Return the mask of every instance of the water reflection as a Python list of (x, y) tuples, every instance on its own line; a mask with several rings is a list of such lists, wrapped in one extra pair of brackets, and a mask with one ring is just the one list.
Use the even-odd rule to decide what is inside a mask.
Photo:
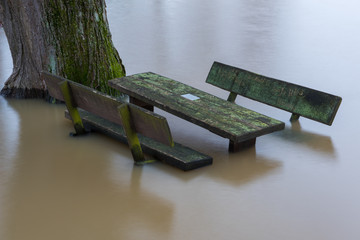
[(13, 160), (16, 167), (14, 173), (9, 180), (6, 201), (2, 206), (8, 205), (6, 214), (2, 215), (5, 235), (5, 239), (26, 239), (29, 235), (33, 239), (46, 239), (50, 236), (54, 239), (104, 239), (141, 239), (146, 238), (146, 233), (159, 234), (165, 237), (171, 227), (173, 206), (168, 201), (141, 188), (141, 168), (134, 168), (128, 181), (123, 174), (121, 181), (116, 183), (108, 175), (109, 170), (112, 166), (110, 160), (114, 153), (106, 150), (106, 146), (120, 147), (119, 152), (129, 152), (125, 145), (104, 138), (101, 144), (94, 144), (98, 139), (96, 134), (90, 134), (86, 137), (72, 138), (67, 135), (72, 126), (70, 122), (64, 119), (64, 106), (56, 106), (47, 104), (41, 101), (9, 101), (10, 106), (17, 112), (21, 121), (21, 135), (17, 152), (17, 157)]
[[(286, 130), (259, 137), (256, 147), (234, 154), (227, 153), (227, 140), (164, 112), (156, 111), (167, 117), (175, 140), (214, 157), (214, 165), (187, 172), (159, 163), (135, 169), (128, 147), (100, 134), (91, 134), (83, 138), (69, 138), (68, 133), (73, 130), (69, 121), (63, 118), (64, 106), (52, 106), (36, 101), (8, 101), (2, 108), (0, 123), (8, 125), (9, 116), (19, 119), (17, 146), (9, 146), (6, 136), (1, 135), (0, 149), (3, 145), (16, 149), (16, 155), (5, 153), (12, 158), (11, 164), (5, 164), (10, 171), (0, 167), (2, 181), (0, 187), (0, 238), (8, 240), (33, 239), (268, 239), (358, 239), (360, 231), (356, 225), (360, 220), (360, 192), (358, 186), (360, 165), (357, 156), (359, 129), (357, 125), (359, 94), (358, 85), (360, 50), (358, 28), (360, 22), (359, 1), (351, 0), (345, 2), (321, 0), (279, 1), (212, 0), (176, 1), (123, 1), (107, 0), (110, 26), (114, 41), (129, 74), (147, 71), (153, 71), (225, 98), (229, 94), (205, 83), (206, 76), (214, 60), (240, 67), (266, 75), (338, 95), (345, 99), (331, 127), (301, 118), (299, 124), (287, 125)], [(11, 58), (3, 33), (0, 28), (0, 86), (11, 73)], [(239, 98), (239, 104), (286, 122), (290, 116), (287, 112), (264, 107)], [(7, 129), (0, 129), (1, 134), (8, 135)]]
[(279, 137), (285, 141), (290, 141), (296, 144), (300, 144), (316, 152), (320, 151), (333, 159), (337, 158), (336, 157), (336, 152), (334, 148), (332, 140), (330, 136), (323, 135), (308, 131), (305, 129), (301, 128), (301, 124), (299, 120), (291, 124), (291, 127), (286, 127), (281, 133), (276, 133), (273, 135)]
[(19, 137), (20, 131), (20, 122), (19, 117), (17, 113), (7, 102), (4, 98), (0, 96), (0, 237), (1, 239), (1, 234), (5, 228), (4, 223), (4, 216), (6, 216), (7, 208), (6, 210), (6, 205), (7, 194), (9, 190), (8, 188), (8, 184), (11, 180), (13, 174), (15, 170), (15, 161), (14, 159), (17, 154), (18, 150)]

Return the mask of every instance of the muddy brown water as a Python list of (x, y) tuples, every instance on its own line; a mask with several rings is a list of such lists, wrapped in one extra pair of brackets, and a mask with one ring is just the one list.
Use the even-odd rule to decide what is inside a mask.
[[(109, 21), (114, 41), (129, 74), (151, 71), (164, 75), (225, 98), (227, 93), (204, 82), (213, 60), (219, 61), (272, 77), (324, 91), (343, 97), (343, 102), (331, 127), (303, 118), (296, 124), (289, 123), (290, 114), (280, 110), (239, 97), (237, 103), (286, 122), (286, 130), (259, 137), (255, 147), (233, 154), (227, 153), (227, 140), (157, 109), (155, 111), (167, 117), (175, 140), (214, 157), (214, 165), (188, 172), (183, 172), (160, 163), (135, 168), (129, 150), (126, 146), (100, 134), (91, 134), (84, 137), (72, 138), (67, 135), (72, 129), (71, 123), (63, 118), (65, 106), (48, 104), (39, 100), (11, 100), (0, 97), (0, 239), (8, 240), (121, 239), (277, 239), (356, 240), (360, 238), (360, 173), (358, 107), (359, 100), (360, 18), (358, 1), (307, 0), (293, 1), (197, 0), (193, 1), (107, 1)], [(12, 71), (12, 62), (4, 32), (0, 28), (0, 87)]]

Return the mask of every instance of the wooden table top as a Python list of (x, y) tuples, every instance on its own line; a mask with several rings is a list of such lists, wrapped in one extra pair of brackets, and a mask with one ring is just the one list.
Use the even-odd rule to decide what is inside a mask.
[(285, 124), (282, 122), (225, 100), (190, 86), (160, 75), (148, 72), (111, 80), (107, 83), (112, 87), (132, 97), (159, 108), (207, 129), (218, 135), (236, 142), (240, 142), (252, 139), (265, 134), (284, 129)]

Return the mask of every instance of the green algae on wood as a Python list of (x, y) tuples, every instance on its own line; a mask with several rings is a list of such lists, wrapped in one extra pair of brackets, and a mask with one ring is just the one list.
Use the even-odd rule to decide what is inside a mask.
[(133, 158), (136, 163), (144, 162), (145, 161), (145, 157), (141, 148), (140, 142), (138, 138), (137, 134), (133, 126), (131, 118), (129, 109), (127, 104), (123, 104), (118, 107), (118, 110), (122, 120), (122, 125), (124, 129), (127, 139)]
[(264, 76), (241, 69), (220, 63), (214, 62), (208, 75), (206, 82), (231, 92), (229, 97), (233, 100), (235, 93), (245, 97), (273, 106), (293, 113), (290, 121), (296, 121), (301, 116), (329, 125), (331, 125), (333, 121), (342, 100), (340, 97), (305, 87), (268, 77)]
[(63, 99), (65, 100), (65, 103), (70, 114), (75, 129), (76, 135), (81, 135), (86, 133), (85, 129), (80, 116), (77, 108), (74, 102), (71, 91), (69, 85), (67, 81), (64, 81), (59, 83), (59, 86), (61, 90), (63, 95)]
[[(41, 78), (48, 86), (50, 94), (54, 97), (63, 101), (71, 95), (71, 99), (67, 100), (70, 107), (66, 113), (67, 118), (71, 119), (70, 114), (73, 108), (80, 114), (80, 119), (86, 130), (102, 132), (123, 142), (128, 144), (126, 135), (123, 128), (123, 122), (118, 112), (118, 107), (124, 104), (123, 100), (105, 94), (90, 88), (47, 72), (41, 72)], [(169, 127), (165, 118), (152, 112), (138, 107), (131, 104), (127, 104), (131, 112), (127, 116), (131, 117), (131, 130), (136, 133), (140, 143), (134, 151), (138, 152), (139, 146), (143, 152), (165, 163), (181, 169), (185, 171), (212, 164), (212, 158), (206, 155), (180, 144), (173, 142)], [(154, 160), (149, 160), (141, 161), (141, 157), (135, 163), (141, 165), (150, 162)], [(67, 88), (69, 87), (71, 90), (64, 89), (64, 95), (58, 85), (62, 83)]]
[[(109, 81), (109, 85), (139, 100), (164, 110), (209, 130), (214, 133), (226, 138), (234, 142), (241, 142), (249, 140), (265, 134), (284, 129), (284, 123), (275, 119), (266, 116), (224, 100), (200, 90), (160, 75), (154, 73), (148, 72), (115, 79)], [(189, 94), (196, 96), (197, 100), (190, 100), (183, 96)]]

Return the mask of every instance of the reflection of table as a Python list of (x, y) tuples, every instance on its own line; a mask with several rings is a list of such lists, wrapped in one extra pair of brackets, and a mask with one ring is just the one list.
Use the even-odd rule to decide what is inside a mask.
[(236, 151), (242, 147), (254, 144), (256, 137), (269, 133), (283, 129), (285, 124), (282, 122), (245, 108), (212, 95), (187, 85), (154, 73), (148, 72), (111, 80), (108, 82), (110, 86), (132, 97), (145, 103), (159, 108), (207, 129), (216, 134), (230, 140), (229, 151)]

